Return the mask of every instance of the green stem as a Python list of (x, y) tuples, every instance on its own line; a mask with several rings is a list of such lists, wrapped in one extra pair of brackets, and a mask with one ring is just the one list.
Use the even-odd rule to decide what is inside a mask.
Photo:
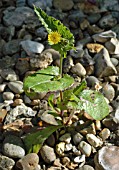
[(60, 67), (59, 72), (61, 79), (63, 75), (62, 73), (62, 70), (63, 58), (61, 54), (60, 61)]

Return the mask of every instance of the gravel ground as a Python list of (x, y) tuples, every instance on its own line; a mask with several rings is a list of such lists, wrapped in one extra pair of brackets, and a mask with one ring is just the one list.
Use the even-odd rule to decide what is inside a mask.
[[(74, 170), (119, 170), (119, 83), (119, 4), (118, 0), (105, 0), (101, 1), (91, 0), (64, 0), (8, 0), (1, 0), (0, 3), (0, 84), (0, 170)], [(61, 129), (51, 135), (45, 142), (38, 154), (34, 153), (27, 154), (25, 145), (22, 137), (26, 134), (30, 132), (36, 131), (46, 125), (56, 123), (52, 116), (47, 118), (45, 111), (47, 111), (48, 107), (46, 94), (41, 94), (38, 99), (32, 99), (25, 95), (23, 88), (23, 81), (26, 76), (40, 69), (46, 68), (50, 65), (59, 66), (59, 60), (60, 56), (58, 52), (52, 49), (47, 42), (47, 33), (44, 27), (42, 26), (34, 12), (33, 8), (33, 4), (42, 8), (48, 14), (62, 21), (71, 31), (74, 35), (75, 39), (75, 45), (77, 52), (70, 50), (67, 57), (63, 63), (63, 72), (68, 74), (74, 77), (76, 81), (80, 83), (82, 80), (86, 80), (87, 84), (90, 89), (100, 88), (100, 91), (104, 96), (109, 105), (110, 110), (110, 114), (101, 121), (94, 121), (88, 124), (90, 118), (85, 115), (79, 119), (78, 114), (73, 118), (75, 122), (71, 122), (72, 125), (65, 129)], [(83, 125), (87, 122), (87, 126)]]

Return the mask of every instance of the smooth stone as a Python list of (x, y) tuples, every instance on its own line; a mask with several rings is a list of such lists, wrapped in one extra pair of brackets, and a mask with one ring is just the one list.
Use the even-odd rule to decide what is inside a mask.
[(18, 60), (15, 66), (16, 69), (20, 75), (22, 75), (26, 73), (26, 72), (30, 70), (30, 65), (28, 61), (26, 60), (22, 60), (22, 57), (21, 60)]
[(78, 59), (83, 57), (84, 53), (84, 50), (80, 47), (76, 47), (76, 50), (70, 50), (70, 54), (74, 59)]
[(40, 116), (41, 120), (42, 120), (47, 123), (53, 125), (58, 125), (58, 124), (54, 116), (50, 114), (49, 115), (47, 111), (45, 112)]
[(71, 71), (72, 73), (77, 75), (83, 77), (86, 75), (86, 71), (82, 64), (79, 63), (75, 64), (73, 67), (72, 65)]
[(36, 36), (40, 37), (43, 41), (44, 40), (47, 38), (48, 33), (47, 33), (45, 28), (43, 27), (41, 27), (35, 30), (37, 31), (35, 32)]
[(3, 170), (12, 170), (15, 164), (15, 161), (12, 159), (6, 156), (0, 154), (0, 169)]
[(74, 146), (73, 145), (72, 150), (73, 154), (77, 156), (81, 155), (81, 151), (76, 148), (78, 147)]
[(79, 170), (94, 170), (94, 168), (92, 166), (88, 165), (84, 165), (84, 166), (78, 169)]
[(21, 81), (13, 81), (15, 82), (12, 81), (8, 83), (8, 87), (11, 88), (9, 89), (15, 93), (21, 94), (21, 92), (22, 94), (24, 90), (23, 89), (23, 82)]
[(3, 92), (3, 99), (6, 100), (13, 100), (14, 96), (15, 95), (11, 92)]
[(116, 38), (111, 38), (109, 42), (108, 40), (105, 44), (105, 48), (106, 47), (110, 55), (111, 54), (119, 54), (119, 40)]
[(78, 145), (81, 141), (82, 139), (83, 141), (83, 136), (79, 133), (77, 131), (77, 133), (73, 135), (73, 141), (75, 145)]
[(53, 48), (49, 48), (49, 49), (44, 50), (44, 53), (48, 53), (47, 52), (52, 54), (53, 61), (57, 60), (55, 59), (60, 59), (60, 53), (54, 49)]
[(21, 43), (20, 44), (27, 54), (28, 55), (30, 56), (31, 55), (35, 53), (36, 53), (40, 54), (44, 49), (44, 45), (40, 43), (34, 41), (28, 40), (24, 40), (26, 41), (21, 41)]
[(115, 67), (118, 66), (119, 62), (119, 60), (115, 58), (111, 57), (110, 59), (112, 63)]
[(97, 147), (102, 146), (103, 142), (98, 138), (94, 135), (92, 134), (87, 134), (86, 137), (87, 141), (94, 147)]
[(98, 23), (101, 28), (108, 29), (114, 27), (117, 23), (117, 19), (112, 16), (113, 15), (109, 14), (104, 16), (99, 20), (99, 22)]
[(4, 80), (2, 76), (0, 76), (0, 86), (2, 84)]
[(5, 89), (6, 88), (6, 84), (0, 84), (0, 92), (3, 92)]
[(46, 52), (44, 52), (37, 56), (30, 58), (30, 66), (33, 68), (39, 68), (44, 69), (42, 68), (47, 68), (49, 64), (50, 65), (53, 61), (52, 54), (48, 52), (44, 51)]
[(19, 8), (12, 7), (8, 7), (4, 12), (4, 14), (3, 21), (6, 26), (12, 26), (10, 25), (17, 27), (18, 27), (22, 26), (23, 22), (28, 18), (34, 16), (34, 12), (31, 8), (27, 7), (17, 7)]
[(102, 92), (105, 97), (110, 101), (112, 101), (114, 99), (115, 95), (115, 90), (111, 84), (105, 83), (107, 84), (103, 85)]
[(70, 133), (66, 133), (59, 138), (59, 139), (61, 142), (70, 143), (71, 141), (71, 134)]
[(89, 157), (91, 153), (91, 145), (84, 141), (81, 141), (78, 146), (78, 149), (87, 157)]
[(6, 69), (13, 68), (15, 66), (17, 58), (16, 60), (16, 56), (13, 55), (12, 57), (8, 56), (4, 56), (1, 60), (0, 58), (0, 68), (2, 69)]
[(114, 31), (110, 30), (109, 31), (105, 31), (97, 34), (94, 34), (92, 37), (96, 43), (97, 40), (97, 42), (104, 43), (111, 39), (112, 38), (116, 38), (116, 33)]
[(59, 9), (61, 9), (63, 11), (68, 11), (72, 9), (74, 5), (74, 4), (72, 0), (64, 0), (66, 1), (62, 0), (53, 0), (53, 4), (54, 8)]
[(54, 135), (52, 134), (47, 138), (46, 143), (49, 145), (47, 146), (54, 147), (55, 145), (56, 140)]
[(18, 137), (13, 135), (10, 135), (6, 136), (3, 142), (3, 146), (2, 148), (4, 155), (5, 155), (12, 158), (22, 158), (25, 154), (24, 146), (22, 140)]
[(78, 156), (74, 158), (74, 162), (77, 163), (85, 163), (85, 155), (80, 155), (82, 156)]
[(89, 76), (86, 78), (87, 86), (90, 87), (95, 87), (96, 84), (99, 84), (99, 80), (94, 76)]
[(9, 68), (7, 69), (3, 69), (1, 73), (1, 76), (6, 80), (11, 82), (12, 81), (17, 81), (19, 79), (18, 76), (13, 69)]
[(94, 159), (95, 165), (95, 169), (98, 170), (113, 170), (111, 169), (115, 170), (118, 170), (119, 168), (119, 162), (118, 164), (119, 160), (119, 147), (117, 146), (105, 146), (101, 148), (95, 156)]
[(108, 52), (106, 48), (103, 48), (99, 53), (95, 55), (94, 59), (95, 63), (95, 75), (98, 77), (103, 77), (110, 76), (118, 73), (117, 72), (117, 71), (115, 67), (112, 63), (110, 59), (109, 53)]
[(103, 128), (105, 129), (102, 129), (100, 133), (99, 134), (99, 135), (102, 139), (104, 141), (109, 138), (111, 132), (110, 131), (108, 128)]
[(42, 147), (40, 151), (40, 153), (44, 161), (49, 164), (55, 160), (56, 158), (56, 156), (53, 148), (48, 146), (49, 145), (46, 145), (42, 146)]
[(26, 5), (26, 0), (16, 0), (16, 6), (18, 7), (22, 7)]
[(20, 169), (21, 170), (32, 170), (38, 167), (39, 160), (39, 156), (35, 153), (30, 153), (26, 155), (22, 158), (20, 159), (16, 162), (16, 167)]

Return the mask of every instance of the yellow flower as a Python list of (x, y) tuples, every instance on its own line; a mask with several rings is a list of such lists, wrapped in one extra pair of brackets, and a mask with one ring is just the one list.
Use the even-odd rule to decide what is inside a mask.
[(48, 35), (48, 40), (50, 45), (57, 44), (59, 43), (61, 39), (61, 35), (56, 31), (52, 32)]

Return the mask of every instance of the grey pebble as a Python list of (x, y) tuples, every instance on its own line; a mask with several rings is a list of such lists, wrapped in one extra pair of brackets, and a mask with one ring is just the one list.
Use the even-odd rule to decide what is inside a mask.
[(81, 141), (78, 146), (78, 148), (82, 153), (86, 155), (86, 157), (89, 157), (91, 153), (91, 145), (84, 141)]
[(14, 96), (15, 95), (11, 92), (3, 92), (3, 99), (6, 100), (13, 100)]
[(75, 64), (73, 67), (72, 65), (71, 71), (72, 73), (77, 75), (83, 77), (86, 75), (86, 71), (82, 64), (79, 63)]
[(0, 84), (0, 92), (3, 92), (5, 90), (6, 84)]
[(77, 133), (73, 135), (73, 141), (75, 145), (78, 145), (81, 141), (83, 138), (83, 136), (81, 134), (77, 132)]
[(9, 136), (6, 136), (3, 142), (3, 148), (2, 146), (3, 153), (7, 156), (11, 157), (12, 158), (20, 158), (24, 156), (25, 154), (24, 146), (22, 141), (19, 137), (11, 135), (7, 135)]
[(53, 148), (48, 146), (49, 145), (46, 145), (42, 146), (42, 147), (40, 151), (40, 153), (44, 161), (49, 164), (49, 163), (53, 162), (56, 158), (56, 156)]
[(10, 82), (9, 81), (8, 86), (12, 92), (13, 91), (15, 93), (19, 94), (23, 93), (24, 89), (23, 91), (23, 82), (21, 81), (15, 81), (13, 82), (14, 81)]
[(19, 79), (18, 76), (13, 69), (9, 68), (8, 69), (4, 69), (1, 71), (1, 75), (5, 80), (10, 81), (17, 81)]
[(94, 170), (94, 168), (92, 166), (88, 165), (84, 165), (84, 166), (78, 169), (79, 170)]

